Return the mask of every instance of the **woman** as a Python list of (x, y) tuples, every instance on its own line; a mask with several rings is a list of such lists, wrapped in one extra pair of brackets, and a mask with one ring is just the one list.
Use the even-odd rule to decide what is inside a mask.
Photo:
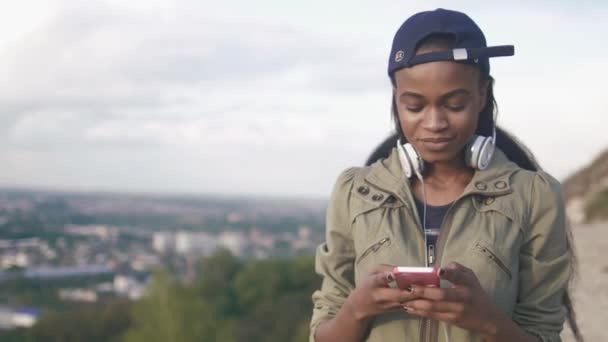
[[(323, 278), (321, 289), (313, 293), (314, 309), (311, 324), (311, 341), (558, 341), (567, 313), (567, 287), (572, 271), (572, 259), (559, 182), (544, 172), (534, 170), (534, 162), (506, 135), (499, 131), (498, 149), (493, 147), (496, 136), (489, 58), (514, 54), (512, 46), (487, 48), (483, 33), (469, 17), (459, 12), (438, 9), (416, 14), (404, 22), (394, 37), (388, 70), (393, 86), (393, 115), (400, 141), (387, 157), (368, 167), (348, 169), (339, 176), (333, 191), (327, 215), (326, 240), (317, 250), (316, 270)], [(442, 280), (440, 287), (411, 286), (403, 291), (393, 287), (392, 265), (434, 267)]]

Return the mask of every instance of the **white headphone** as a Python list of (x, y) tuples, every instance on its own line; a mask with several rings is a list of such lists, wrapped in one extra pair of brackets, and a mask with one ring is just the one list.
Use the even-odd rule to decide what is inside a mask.
[[(397, 142), (397, 149), (401, 165), (407, 178), (411, 178), (415, 174), (417, 178), (421, 181), (423, 197), (423, 214), (422, 221), (425, 243), (425, 264), (428, 268), (429, 262), (429, 250), (427, 244), (426, 219), (426, 214), (427, 208), (425, 183), (422, 174), (424, 170), (424, 162), (411, 143), (401, 144), (400, 138)], [(474, 135), (469, 143), (465, 147), (465, 154), (466, 164), (471, 167), (476, 169), (483, 170), (487, 168), (492, 158), (495, 149), (496, 131), (494, 126), (492, 137), (487, 137)]]
[[(474, 135), (469, 143), (465, 147), (465, 160), (468, 166), (480, 170), (486, 169), (489, 165), (495, 149), (496, 131), (494, 127), (492, 136), (488, 137), (478, 135)], [(407, 177), (410, 178), (415, 174), (421, 180), (424, 169), (424, 162), (413, 146), (409, 143), (401, 144), (401, 140), (397, 140), (397, 149), (402, 166)]]

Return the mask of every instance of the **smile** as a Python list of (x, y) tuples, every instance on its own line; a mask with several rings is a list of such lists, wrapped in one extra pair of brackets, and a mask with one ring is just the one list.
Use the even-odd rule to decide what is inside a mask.
[(425, 148), (426, 149), (430, 151), (441, 151), (446, 149), (451, 143), (454, 139), (454, 138), (445, 137), (441, 137), (439, 138), (427, 138), (419, 139), (422, 144)]

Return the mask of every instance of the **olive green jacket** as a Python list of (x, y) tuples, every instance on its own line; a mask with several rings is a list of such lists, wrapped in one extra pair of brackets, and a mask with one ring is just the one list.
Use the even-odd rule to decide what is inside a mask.
[[(507, 159), (501, 151), (497, 150), (489, 167), (485, 170), (476, 172), (462, 194), (453, 204), (445, 215), (438, 242), (436, 268), (455, 260), (473, 270), (487, 294), (503, 312), (510, 316), (520, 327), (546, 341), (559, 341), (566, 313), (562, 300), (571, 271), (564, 205), (560, 184), (547, 173), (523, 170)], [(368, 167), (346, 169), (339, 177), (335, 185), (327, 212), (326, 241), (317, 248), (315, 271), (323, 277), (322, 286), (312, 296), (314, 304), (310, 340), (314, 342), (314, 332), (319, 323), (334, 316), (338, 311), (350, 292), (379, 264), (406, 266), (425, 266), (424, 236), (409, 183), (402, 170), (395, 147), (390, 156)], [(443, 329), (448, 333), (450, 342), (483, 340), (479, 334), (432, 320), (418, 318), (402, 311), (378, 315), (371, 322), (366, 341), (439, 341), (446, 342)]]

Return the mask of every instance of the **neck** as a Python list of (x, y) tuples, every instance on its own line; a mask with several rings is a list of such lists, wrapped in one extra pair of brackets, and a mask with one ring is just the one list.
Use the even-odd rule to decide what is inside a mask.
[(474, 170), (466, 165), (463, 158), (455, 158), (457, 159), (447, 162), (442, 162), (428, 163), (425, 172), (425, 181), (433, 185), (440, 187), (458, 184), (467, 186), (474, 174)]

